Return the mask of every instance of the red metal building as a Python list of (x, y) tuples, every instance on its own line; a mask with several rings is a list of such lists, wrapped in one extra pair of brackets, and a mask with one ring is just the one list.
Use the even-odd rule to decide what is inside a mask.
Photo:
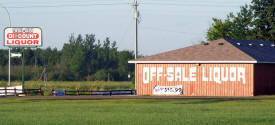
[(191, 96), (251, 96), (269, 94), (275, 94), (275, 46), (273, 42), (265, 41), (242, 40), (220, 39), (208, 43), (200, 44), (180, 49), (170, 51), (151, 56), (129, 61), (129, 63), (136, 63), (136, 83), (137, 95), (168, 95)]

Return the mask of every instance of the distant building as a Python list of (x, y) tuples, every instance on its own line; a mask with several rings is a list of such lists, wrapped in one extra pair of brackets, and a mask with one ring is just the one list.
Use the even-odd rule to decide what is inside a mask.
[(136, 69), (137, 95), (170, 95), (193, 96), (250, 96), (270, 94), (275, 94), (275, 43), (267, 41), (247, 40), (220, 39), (208, 43), (204, 43), (192, 46), (166, 52), (134, 60), (130, 60), (129, 63), (136, 63), (137, 65)]

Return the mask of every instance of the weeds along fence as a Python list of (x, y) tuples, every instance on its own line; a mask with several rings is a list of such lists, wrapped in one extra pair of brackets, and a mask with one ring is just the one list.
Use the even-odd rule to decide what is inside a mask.
[(0, 89), (0, 96), (17, 96), (20, 94), (25, 94), (25, 96), (88, 96), (101, 95), (105, 96), (120, 95), (136, 95), (136, 90), (131, 90), (133, 89), (127, 90), (117, 90), (99, 91), (95, 91), (91, 89), (89, 90), (82, 90), (78, 88), (75, 89), (77, 90), (63, 90), (45, 89), (40, 89), (42, 88), (34, 89), (30, 89), (28, 88), (23, 90), (14, 88), (15, 89), (11, 89), (3, 88), (5, 89)]

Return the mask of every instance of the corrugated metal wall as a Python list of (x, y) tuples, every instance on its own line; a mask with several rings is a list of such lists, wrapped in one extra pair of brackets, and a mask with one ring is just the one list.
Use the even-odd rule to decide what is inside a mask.
[[(153, 95), (153, 87), (157, 85), (158, 86), (173, 86), (182, 85), (182, 96), (253, 96), (253, 64), (199, 64), (201, 65), (195, 64), (137, 64), (137, 95)], [(236, 81), (234, 81), (234, 66), (237, 71), (236, 77), (238, 74), (239, 67), (245, 70), (245, 82), (241, 77), (240, 79), (236, 78)], [(190, 72), (191, 67), (195, 67), (196, 71), (190, 78)], [(232, 77), (231, 82), (229, 77), (230, 71), (230, 67), (232, 67)], [(228, 79), (226, 82), (226, 69), (228, 69)], [(204, 78), (208, 78), (208, 81), (202, 80), (204, 73)], [(217, 79), (219, 77), (221, 81), (219, 84)], [(219, 73), (217, 72), (214, 73), (214, 67), (216, 71), (220, 71)], [(181, 68), (181, 74), (175, 70), (179, 71)], [(196, 82), (189, 79), (194, 79), (195, 77)], [(189, 80), (183, 80), (185, 77)], [(170, 79), (170, 81), (167, 80), (168, 76)], [(223, 81), (221, 80), (223, 74)], [(150, 73), (150, 71), (154, 72), (151, 74)], [(175, 74), (172, 77), (171, 74)], [(215, 78), (216, 81), (212, 80)], [(147, 82), (149, 83), (144, 83), (144, 81)]]
[(255, 74), (254, 82), (255, 90), (254, 88), (255, 94), (256, 95), (268, 95), (275, 94), (275, 64), (255, 64), (254, 67)]

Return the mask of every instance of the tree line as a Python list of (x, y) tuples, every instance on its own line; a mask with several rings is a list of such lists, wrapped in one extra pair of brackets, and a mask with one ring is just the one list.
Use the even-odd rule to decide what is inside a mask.
[[(48, 81), (49, 80), (68, 81), (86, 81), (84, 80), (92, 81), (96, 80), (125, 81), (132, 79), (134, 70), (134, 65), (128, 64), (128, 60), (134, 59), (134, 52), (126, 50), (122, 51), (118, 51), (116, 41), (111, 42), (111, 40), (107, 37), (104, 41), (97, 40), (95, 34), (88, 34), (84, 35), (76, 35), (78, 36), (71, 35), (69, 38), (69, 42), (64, 44), (63, 48), (60, 50), (50, 48), (44, 49), (36, 48), (38, 49), (32, 49), (28, 48), (24, 50), (25, 77), (26, 80), (40, 80), (41, 75), (43, 71), (46, 67)], [(3, 48), (0, 52), (0, 80), (7, 80), (8, 76), (8, 50), (3, 50)], [(11, 58), (11, 76), (12, 80), (21, 80), (21, 58)], [(11, 52), (20, 52), (21, 50), (17, 48), (13, 48)], [(128, 77), (130, 74), (130, 78)]]

